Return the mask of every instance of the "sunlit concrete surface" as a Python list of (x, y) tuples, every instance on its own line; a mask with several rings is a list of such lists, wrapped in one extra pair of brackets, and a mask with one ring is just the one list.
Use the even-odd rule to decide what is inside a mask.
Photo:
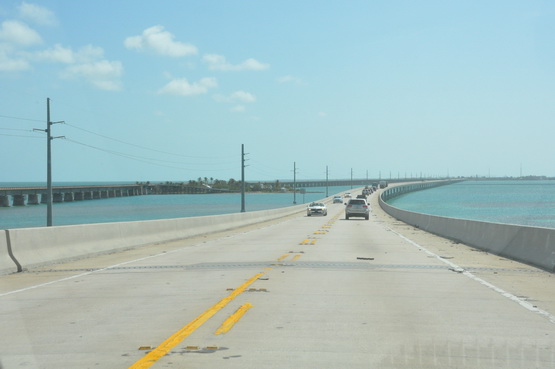
[(0, 360), (3, 369), (24, 368), (335, 368), (555, 368), (555, 278), (552, 274), (431, 235), (392, 219), (380, 210), (373, 194), (371, 220), (358, 219), (344, 220), (344, 205), (330, 203), (328, 217), (307, 217), (305, 213), (276, 221), (231, 231), (34, 269), (28, 272), (0, 277)]

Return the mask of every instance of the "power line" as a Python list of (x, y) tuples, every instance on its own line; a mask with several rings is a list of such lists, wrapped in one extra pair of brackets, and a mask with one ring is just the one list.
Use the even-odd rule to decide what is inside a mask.
[(8, 128), (0, 127), (0, 130), (18, 131), (31, 132), (33, 131), (30, 129), (24, 129)]
[(184, 155), (165, 151), (147, 147), (140, 145), (135, 144), (101, 134), (79, 127), (72, 124), (65, 123), (66, 125), (79, 130), (86, 132), (90, 134), (110, 140), (120, 143), (135, 147), (142, 149), (170, 155), (188, 158), (195, 159), (212, 159), (217, 160), (221, 158), (213, 157), (204, 157)]
[(27, 121), (38, 122), (42, 122), (45, 120), (32, 119), (28, 118), (16, 117), (12, 116), (0, 115), (1, 118), (5, 118), (19, 120)]
[(165, 161), (158, 159), (144, 157), (125, 153), (112, 150), (105, 149), (95, 146), (74, 140), (66, 137), (65, 140), (72, 143), (86, 147), (113, 155), (149, 164), (158, 166), (184, 170), (189, 170), (202, 171), (209, 172), (217, 170), (227, 170), (233, 168), (220, 168), (208, 170), (188, 168), (184, 167), (180, 167), (169, 165), (164, 163), (175, 164), (189, 164), (187, 163)]
[(9, 134), (0, 134), (0, 136), (17, 137), (28, 138), (32, 138), (36, 139), (38, 138), (43, 139), (42, 137), (34, 136), (21, 135)]

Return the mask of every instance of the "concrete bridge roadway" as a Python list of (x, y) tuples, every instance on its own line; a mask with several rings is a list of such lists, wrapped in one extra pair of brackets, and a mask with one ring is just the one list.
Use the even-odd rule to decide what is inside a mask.
[(380, 210), (373, 194), (371, 219), (344, 220), (342, 204), (330, 204), (328, 217), (308, 217), (302, 214), (258, 226), (61, 264), (0, 277), (0, 360), (3, 369), (24, 368), (319, 368), (555, 368), (555, 278), (552, 274), (436, 237), (395, 221)]

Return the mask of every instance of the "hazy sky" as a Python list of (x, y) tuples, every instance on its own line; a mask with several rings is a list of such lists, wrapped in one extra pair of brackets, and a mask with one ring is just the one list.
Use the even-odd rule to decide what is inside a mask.
[(292, 179), (295, 161), (298, 179), (324, 178), (327, 165), (330, 179), (349, 178), (352, 170), (355, 178), (439, 176), (516, 176), (520, 175), (555, 175), (555, 4), (552, 0), (430, 1), (298, 1), (243, 1), (131, 0), (106, 1), (44, 0), (33, 2), (3, 0), (0, 6), (0, 182), (46, 181), (46, 140), (44, 132), (33, 132), (33, 128), (46, 129), (46, 99), (51, 98), (51, 121), (66, 121), (52, 126), (52, 136), (66, 136), (52, 141), (53, 181), (185, 181), (198, 178), (240, 179), (241, 143), (247, 154), (246, 180)]

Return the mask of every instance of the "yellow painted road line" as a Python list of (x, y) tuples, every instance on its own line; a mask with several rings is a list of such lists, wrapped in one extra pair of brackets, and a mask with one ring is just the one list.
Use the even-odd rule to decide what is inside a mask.
[(304, 240), (299, 244), (302, 245), (307, 244), (309, 241), (310, 240), (306, 239)]
[(292, 260), (294, 261), (300, 258), (302, 255), (295, 255)]
[(242, 305), (239, 309), (225, 320), (215, 333), (215, 335), (223, 334), (228, 332), (241, 318), (252, 306), (253, 305), (249, 303), (245, 303), (247, 304)]
[(289, 256), (289, 254), (286, 254), (282, 255), (279, 259), (278, 257), (277, 261), (281, 261)]
[(188, 324), (180, 329), (141, 359), (128, 368), (131, 369), (145, 369), (150, 367), (188, 336), (192, 333), (225, 306), (243, 292), (260, 277), (265, 273), (258, 273), (235, 290), (228, 296), (224, 298), (196, 318)]
[(316, 240), (313, 240), (311, 243), (311, 245), (315, 245), (316, 244)]

